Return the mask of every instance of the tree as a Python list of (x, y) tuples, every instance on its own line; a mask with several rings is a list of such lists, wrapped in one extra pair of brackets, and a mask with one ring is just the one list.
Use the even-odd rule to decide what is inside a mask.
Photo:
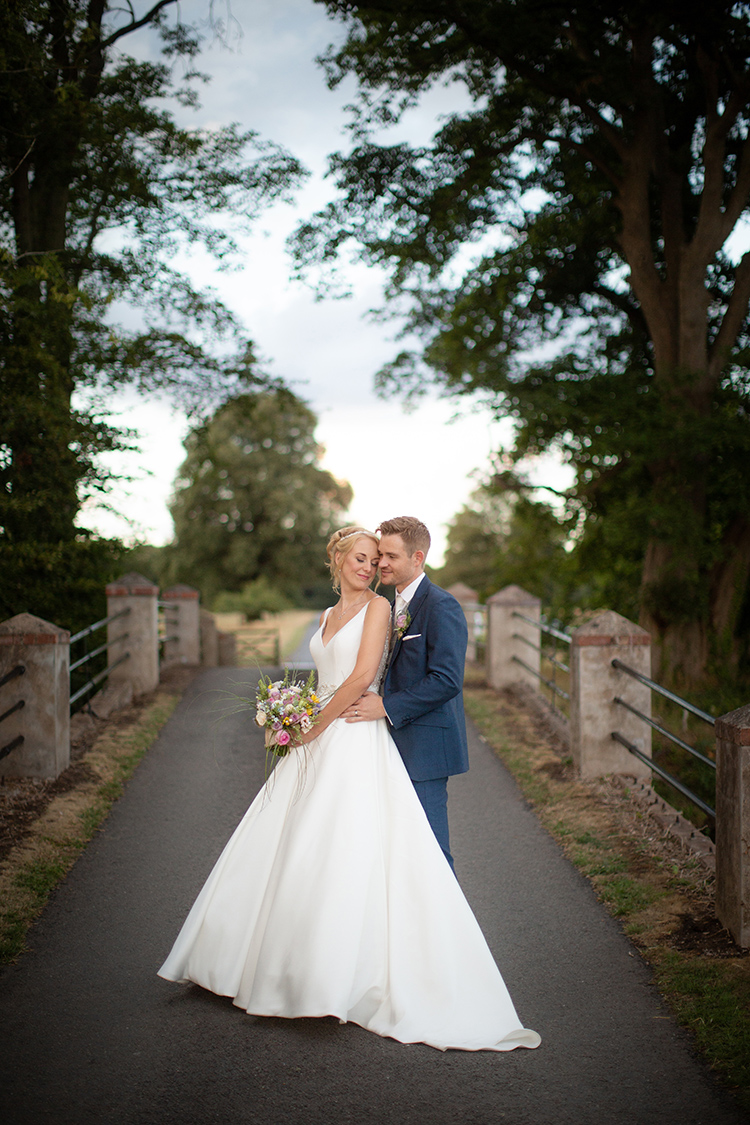
[[(332, 262), (347, 245), (390, 270), (391, 307), (408, 313), (405, 327), (424, 336), (421, 355), (402, 353), (380, 376), (382, 383), (409, 391), (432, 380), (458, 394), (489, 391), (496, 410), (519, 420), (518, 455), (556, 446), (575, 464), (579, 476), (571, 501), (586, 518), (613, 520), (626, 511), (642, 560), (638, 598), (642, 621), (658, 639), (665, 673), (695, 680), (717, 655), (729, 662), (738, 658), (750, 562), (750, 429), (748, 425), (750, 256), (730, 257), (726, 242), (747, 220), (750, 178), (750, 4), (718, 0), (707, 9), (678, 3), (526, 0), (320, 0), (348, 25), (348, 39), (325, 59), (332, 85), (354, 73), (361, 89), (352, 152), (332, 158), (341, 197), (298, 233), (296, 252), (307, 265)], [(473, 105), (448, 119), (428, 146), (375, 144), (369, 130), (393, 124), (432, 84), (462, 81)], [(466, 270), (466, 247), (482, 239), (478, 259)], [(529, 358), (544, 346), (545, 362)]]
[[(202, 244), (221, 261), (232, 257), (235, 236), (267, 200), (281, 195), (298, 181), (303, 171), (292, 157), (235, 126), (205, 131), (180, 127), (164, 105), (166, 99), (196, 105), (194, 60), (201, 42), (196, 30), (165, 16), (176, 0), (118, 5), (111, 0), (9, 0), (0, 8), (0, 342), (2, 354), (0, 373), (0, 548), (6, 575), (38, 544), (42, 570), (63, 544), (69, 557), (87, 536), (76, 524), (85, 493), (106, 485), (95, 456), (128, 440), (106, 421), (107, 394), (129, 382), (148, 394), (158, 390), (174, 394), (187, 409), (206, 409), (240, 388), (261, 384), (249, 347), (232, 315), (208, 293), (199, 292), (173, 265), (177, 251)], [(152, 26), (163, 39), (163, 61), (143, 63), (120, 53), (123, 40), (143, 26)], [(14, 591), (3, 584), (0, 597), (5, 613), (38, 606), (16, 604)], [(140, 327), (125, 329), (116, 313), (139, 309)]]
[(533, 500), (522, 492), (508, 490), (503, 472), (490, 472), (473, 492), (469, 502), (449, 522), (444, 565), (437, 576), (441, 585), (448, 586), (456, 582), (464, 582), (477, 591), (482, 599), (511, 584), (516, 584), (541, 598), (545, 610), (557, 617), (572, 600), (575, 568), (565, 546), (569, 530), (549, 505)]
[(350, 488), (319, 467), (321, 449), (313, 437), (317, 419), (309, 407), (286, 388), (279, 388), (236, 396), (221, 407), (209, 421), (196, 427), (186, 439), (187, 457), (180, 470), (171, 507), (175, 525), (176, 540), (171, 549), (173, 578), (198, 587), (209, 603), (219, 591), (237, 591), (260, 577), (292, 596), (326, 578), (325, 547), (330, 534), (339, 525), (352, 496)]

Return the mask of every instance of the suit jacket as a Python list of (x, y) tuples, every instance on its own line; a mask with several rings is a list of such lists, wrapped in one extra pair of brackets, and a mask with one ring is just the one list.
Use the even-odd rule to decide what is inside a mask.
[(410, 622), (403, 638), (396, 638), (383, 685), (383, 699), (392, 735), (413, 781), (436, 779), (467, 771), (469, 767), (462, 690), (468, 631), (464, 613), (456, 599), (446, 591), (434, 585), (425, 575), (409, 605)]

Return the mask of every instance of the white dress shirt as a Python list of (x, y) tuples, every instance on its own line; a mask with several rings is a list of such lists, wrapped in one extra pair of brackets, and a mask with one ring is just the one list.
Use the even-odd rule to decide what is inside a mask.
[(404, 606), (408, 606), (414, 595), (420, 583), (426, 575), (422, 571), (410, 584), (406, 586), (402, 592), (396, 594), (396, 615), (402, 610)]

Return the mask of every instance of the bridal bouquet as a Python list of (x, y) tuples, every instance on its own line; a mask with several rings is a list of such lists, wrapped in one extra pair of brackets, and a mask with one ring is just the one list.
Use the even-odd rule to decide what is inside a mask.
[(305, 684), (291, 680), (288, 669), (283, 680), (273, 681), (262, 675), (257, 692), (255, 722), (265, 730), (265, 743), (268, 750), (278, 757), (286, 755), (295, 744), (295, 735), (305, 734), (312, 729), (316, 716), (322, 708), (323, 704), (315, 688), (315, 674), (311, 673)]

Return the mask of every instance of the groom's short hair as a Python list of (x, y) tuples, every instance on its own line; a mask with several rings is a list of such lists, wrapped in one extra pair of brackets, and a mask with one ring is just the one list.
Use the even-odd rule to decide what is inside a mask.
[(425, 525), (415, 517), (405, 516), (387, 520), (382, 522), (377, 530), (383, 535), (397, 535), (401, 537), (408, 554), (412, 556), (417, 550), (422, 551), (426, 558), (431, 542), (430, 533)]

